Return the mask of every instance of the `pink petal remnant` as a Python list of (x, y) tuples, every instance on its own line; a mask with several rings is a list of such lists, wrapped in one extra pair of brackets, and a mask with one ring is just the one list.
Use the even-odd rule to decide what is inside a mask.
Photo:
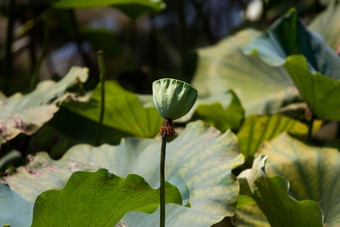
[(0, 121), (0, 134), (2, 135), (6, 135), (7, 129), (6, 123), (2, 121)]
[(43, 165), (46, 170), (50, 172), (56, 173), (61, 172), (59, 170), (45, 163), (43, 163)]

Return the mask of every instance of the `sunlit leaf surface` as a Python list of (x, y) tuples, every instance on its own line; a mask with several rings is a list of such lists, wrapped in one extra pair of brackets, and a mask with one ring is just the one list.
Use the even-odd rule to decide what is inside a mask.
[(251, 39), (260, 33), (251, 29), (246, 29), (226, 38), (215, 45), (207, 48), (203, 48), (198, 50), (199, 57), (193, 81), (193, 85), (198, 89), (199, 98), (212, 96), (222, 94), (231, 89), (235, 91), (246, 111), (246, 115), (255, 114), (272, 113), (282, 106), (285, 100), (289, 100), (297, 96), (297, 92), (289, 76), (283, 67), (275, 68), (269, 66), (256, 56), (248, 56), (243, 53), (242, 49)]

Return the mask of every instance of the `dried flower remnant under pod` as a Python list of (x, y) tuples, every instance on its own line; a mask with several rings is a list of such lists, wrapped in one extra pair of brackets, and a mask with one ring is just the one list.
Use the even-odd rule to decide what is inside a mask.
[(154, 82), (152, 87), (153, 93), (153, 99), (156, 107), (161, 116), (164, 118), (164, 121), (160, 131), (160, 136), (164, 133), (170, 136), (174, 136), (175, 132), (172, 125), (173, 120), (178, 119), (188, 113), (196, 101), (197, 97), (197, 90), (187, 83), (176, 79), (164, 78), (166, 79), (161, 79)]
[(165, 227), (165, 167), (166, 145), (166, 140), (168, 136), (171, 137), (176, 134), (173, 128), (172, 121), (177, 119), (183, 116), (188, 113), (194, 104), (197, 98), (197, 90), (187, 83), (185, 82), (174, 79), (167, 78), (165, 79), (161, 79), (153, 82), (153, 99), (156, 107), (161, 116), (165, 119), (162, 125), (160, 130), (160, 134), (162, 137), (162, 141), (160, 159), (160, 227)]

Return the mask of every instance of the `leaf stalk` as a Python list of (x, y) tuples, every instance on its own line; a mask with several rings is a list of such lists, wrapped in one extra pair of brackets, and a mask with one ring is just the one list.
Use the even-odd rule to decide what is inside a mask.
[(160, 227), (165, 227), (165, 166), (166, 148), (166, 143), (167, 133), (163, 132), (161, 136), (162, 136), (162, 141), (160, 159)]
[(100, 74), (101, 92), (100, 115), (99, 124), (97, 134), (96, 141), (95, 145), (97, 146), (99, 145), (102, 132), (102, 128), (104, 115), (105, 107), (105, 83), (104, 83), (106, 71), (105, 68), (103, 56), (103, 51), (98, 51), (97, 54), (98, 61)]

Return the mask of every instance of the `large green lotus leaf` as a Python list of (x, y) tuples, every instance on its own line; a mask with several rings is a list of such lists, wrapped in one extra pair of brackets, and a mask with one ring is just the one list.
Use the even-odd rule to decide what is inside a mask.
[(338, 1), (332, 0), (325, 11), (319, 14), (312, 22), (309, 26), (310, 29), (317, 32), (321, 34), (326, 43), (334, 50), (336, 50), (337, 46), (339, 43), (340, 39), (340, 35), (338, 31), (340, 30), (340, 4)]
[(240, 101), (234, 92), (231, 89), (230, 93), (232, 98), (228, 107), (224, 109), (221, 103), (217, 102), (210, 104), (202, 104), (198, 105), (194, 112), (193, 119), (199, 119), (203, 120), (223, 132), (229, 129), (238, 130), (240, 127), (245, 114), (245, 111)]
[[(63, 189), (57, 190), (49, 190), (44, 192), (38, 196), (34, 205), (33, 221), (32, 226), (91, 226), (113, 226), (118, 223), (125, 213), (132, 211), (139, 211), (147, 213), (153, 213), (159, 206), (159, 189), (152, 189), (143, 178), (134, 174), (130, 174), (125, 179), (108, 172), (106, 169), (100, 169), (96, 172), (80, 172), (73, 173)], [(170, 183), (166, 182), (165, 185), (166, 199), (166, 203), (174, 203), (182, 205), (182, 197), (180, 191)]]
[(98, 0), (94, 1), (90, 0), (59, 0), (52, 5), (57, 8), (91, 8), (95, 7), (114, 6), (119, 8), (128, 15), (135, 18), (146, 12), (154, 13), (158, 13), (160, 11), (165, 8), (165, 3), (161, 0)]
[(308, 200), (298, 201), (292, 198), (288, 193), (289, 184), (287, 180), (280, 176), (268, 177), (265, 172), (265, 163), (268, 156), (264, 155), (260, 155), (257, 159), (254, 160), (253, 167), (242, 172), (238, 177), (240, 184), (240, 193), (245, 194), (252, 197), (266, 216), (271, 226), (322, 226), (322, 212), (318, 203), (314, 201)]
[[(167, 226), (209, 226), (220, 221), (226, 216), (234, 215), (238, 192), (238, 184), (231, 172), (232, 168), (243, 163), (243, 157), (238, 150), (237, 139), (230, 130), (223, 134), (217, 130), (201, 122), (189, 123), (181, 134), (167, 145), (166, 170), (166, 179), (176, 175), (181, 175), (189, 187), (191, 208), (181, 207), (169, 204), (167, 206)], [(134, 138), (126, 138), (117, 146), (103, 145), (99, 147), (94, 147), (87, 145), (79, 145), (72, 148), (58, 161), (54, 161), (49, 158), (47, 153), (39, 153), (35, 156), (29, 156), (31, 160), (27, 166), (18, 168), (17, 173), (4, 179), (11, 187), (26, 199), (32, 201), (43, 191), (47, 189), (54, 189), (63, 187), (71, 173), (78, 170), (95, 170), (101, 167), (105, 168), (119, 176), (124, 177), (128, 174), (140, 174), (155, 189), (159, 184), (159, 159), (161, 142), (157, 140)], [(157, 226), (159, 222), (159, 211), (149, 215), (137, 212), (127, 214), (124, 218), (128, 226)]]
[(274, 115), (254, 115), (247, 117), (237, 135), (239, 143), (241, 153), (245, 155), (246, 159), (251, 158), (259, 149), (263, 142), (271, 140), (283, 132), (287, 131), (291, 133), (300, 134), (307, 134), (308, 130), (307, 125), (297, 120), (285, 116), (283, 115), (278, 114)]
[(246, 115), (255, 114), (271, 113), (275, 111), (287, 101), (291, 100), (297, 96), (297, 91), (294, 86), (286, 71), (283, 67), (274, 68), (269, 66), (256, 56), (245, 56), (242, 49), (253, 37), (260, 33), (252, 29), (246, 29), (226, 38), (215, 45), (207, 48), (199, 49), (198, 54), (199, 57), (195, 74), (193, 80), (193, 85), (198, 89), (199, 98), (204, 98), (225, 93), (230, 89), (233, 89), (241, 101), (246, 111)]
[(0, 100), (0, 144), (12, 139), (20, 133), (24, 133), (30, 135), (35, 132), (46, 122), (52, 118), (54, 113), (58, 111), (60, 102), (61, 103), (68, 97), (76, 98), (75, 93), (68, 93), (65, 89), (78, 82), (85, 82), (88, 76), (88, 68), (72, 67), (68, 74), (63, 79), (58, 82), (46, 81), (39, 83), (35, 90), (25, 95), (17, 93), (10, 97), (6, 98)]
[(24, 199), (14, 191), (12, 191), (8, 185), (0, 183), (0, 226), (3, 226), (7, 224), (14, 227), (25, 227), (29, 226), (32, 222), (33, 202), (28, 201)]
[[(299, 89), (301, 95), (304, 99), (310, 108), (317, 117), (327, 120), (340, 121), (340, 81), (326, 77), (319, 72), (317, 72), (314, 74), (309, 71), (305, 57), (300, 55), (292, 55), (287, 58), (285, 65), (286, 68), (298, 89)], [(340, 75), (340, 70), (337, 74)]]
[(299, 18), (295, 9), (290, 9), (287, 14), (278, 20), (266, 31), (249, 42), (249, 44), (244, 48), (244, 52), (248, 54), (258, 54), (263, 61), (273, 66), (282, 66), (286, 62), (286, 58), (290, 55), (296, 54), (300, 54), (305, 56), (308, 62), (309, 69), (313, 72), (318, 71), (331, 78), (340, 79), (340, 60), (333, 50), (328, 47), (328, 46), (319, 35), (309, 30), (303, 24)]
[(330, 148), (322, 148), (310, 146), (286, 134), (282, 134), (274, 140), (268, 143), (261, 152), (269, 155), (267, 167), (268, 176), (279, 175), (284, 177), (291, 183), (290, 193), (295, 198), (301, 200), (310, 199), (318, 202), (323, 210), (324, 216), (324, 226), (340, 226), (340, 204), (339, 200), (340, 196), (340, 181), (339, 177), (340, 173), (340, 156), (338, 149)]
[[(105, 81), (105, 108), (103, 125), (128, 133), (128, 134), (140, 137), (153, 137), (158, 134), (163, 121), (155, 107), (148, 107), (144, 108), (136, 95), (123, 89), (116, 81)], [(70, 102), (65, 105), (68, 109), (80, 115), (88, 118), (94, 121), (99, 121), (101, 96), (101, 85), (99, 84), (95, 89), (92, 94), (89, 102), (85, 103), (77, 102)]]

